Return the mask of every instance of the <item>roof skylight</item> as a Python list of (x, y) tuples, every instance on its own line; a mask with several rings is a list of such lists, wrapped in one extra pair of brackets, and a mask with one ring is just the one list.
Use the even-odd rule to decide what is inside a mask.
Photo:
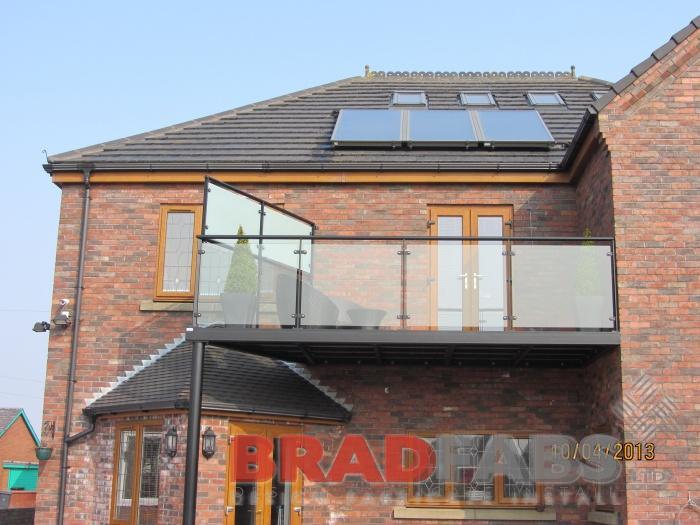
[(469, 106), (491, 106), (495, 105), (495, 101), (491, 93), (491, 92), (486, 91), (484, 92), (460, 92), (460, 100), (462, 105)]
[(533, 105), (563, 105), (564, 102), (557, 92), (553, 91), (529, 91), (527, 95), (529, 102)]
[(393, 94), (391, 103), (395, 106), (427, 106), (427, 98), (424, 91), (404, 91), (400, 92), (394, 92)]
[(591, 97), (596, 101), (600, 99), (608, 93), (608, 91), (594, 91), (591, 93)]

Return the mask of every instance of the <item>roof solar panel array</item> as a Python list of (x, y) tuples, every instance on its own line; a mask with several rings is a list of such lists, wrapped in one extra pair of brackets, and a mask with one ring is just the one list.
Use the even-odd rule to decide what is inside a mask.
[(538, 112), (534, 110), (413, 110), (378, 109), (342, 109), (339, 114), (331, 139), (333, 146), (386, 146), (397, 147), (405, 144), (411, 146), (474, 146), (483, 145), (493, 147), (550, 147), (555, 141)]

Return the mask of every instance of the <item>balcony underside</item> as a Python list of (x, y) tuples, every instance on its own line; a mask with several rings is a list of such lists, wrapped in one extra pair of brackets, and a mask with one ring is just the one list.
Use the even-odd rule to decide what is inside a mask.
[(352, 329), (265, 329), (217, 326), (213, 327), (197, 327), (188, 332), (187, 340), (201, 341), (236, 350), (284, 360), (311, 364), (342, 363), (365, 364), (428, 364), (432, 365), (572, 368), (584, 366), (593, 359), (618, 345), (620, 340), (619, 332), (583, 331), (548, 331), (482, 332), (426, 331), (408, 330), (404, 331)]

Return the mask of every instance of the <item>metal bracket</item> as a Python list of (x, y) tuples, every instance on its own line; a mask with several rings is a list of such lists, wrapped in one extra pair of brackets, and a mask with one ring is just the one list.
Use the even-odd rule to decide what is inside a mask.
[(203, 250), (198, 250), (198, 254), (201, 255), (205, 254), (206, 252)]
[(294, 254), (299, 255), (299, 254), (306, 255), (307, 253), (307, 251), (302, 249), (301, 250), (297, 249), (293, 251)]
[(410, 250), (404, 249), (397, 251), (397, 255), (409, 255), (411, 254)]
[(290, 316), (294, 319), (298, 319), (296, 318), (302, 319), (306, 317), (305, 314), (302, 313), (297, 315), (297, 314), (294, 313)]
[(510, 320), (517, 320), (517, 316), (512, 316), (504, 315), (502, 319), (507, 321)]
[(607, 252), (606, 255), (610, 257), (612, 257), (614, 255), (613, 252)]
[(411, 318), (410, 315), (406, 314), (398, 314), (397, 317), (397, 319), (402, 320), (406, 320)]
[(610, 318), (609, 316), (609, 320), (614, 322), (615, 320), (616, 322), (616, 318), (615, 316), (611, 316)]

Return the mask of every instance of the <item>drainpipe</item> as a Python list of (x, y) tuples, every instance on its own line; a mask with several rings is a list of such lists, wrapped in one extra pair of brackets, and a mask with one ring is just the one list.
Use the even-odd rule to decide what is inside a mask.
[[(90, 202), (90, 177), (93, 167), (83, 167), (84, 186), (82, 215), (80, 232), (79, 251), (75, 298), (75, 305), (69, 366), (69, 374), (67, 387), (66, 404), (63, 431), (63, 441), (60, 460), (58, 501), (57, 508), (57, 525), (63, 525), (68, 462), (68, 448), (71, 443), (87, 432), (82, 432), (73, 437), (69, 436), (72, 423), (72, 413), (74, 390), (76, 379), (76, 363), (81, 312), (84, 268), (86, 247), (89, 206)], [(94, 430), (94, 420), (88, 430)]]

